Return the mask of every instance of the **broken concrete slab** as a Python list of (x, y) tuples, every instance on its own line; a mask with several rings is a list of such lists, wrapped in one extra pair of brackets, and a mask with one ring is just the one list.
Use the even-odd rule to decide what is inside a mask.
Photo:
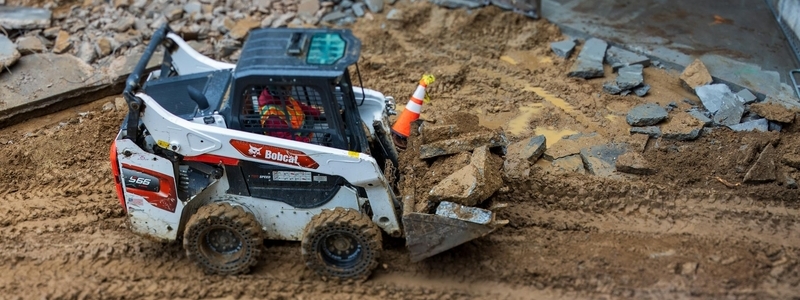
[(608, 46), (607, 42), (594, 38), (590, 38), (584, 45), (576, 60), (568, 74), (569, 77), (577, 77), (586, 79), (600, 77), (604, 76), (603, 62), (606, 50)]
[(699, 137), (700, 133), (704, 126), (701, 122), (686, 112), (676, 112), (668, 121), (661, 125), (662, 138), (686, 141), (693, 140)]
[(661, 131), (659, 127), (657, 126), (647, 126), (643, 127), (631, 127), (630, 131), (628, 131), (632, 134), (644, 134), (650, 137), (657, 138), (661, 136)]
[(638, 97), (644, 97), (649, 91), (651, 87), (650, 85), (646, 84), (642, 84), (641, 86), (637, 87), (632, 90)]
[(17, 50), (17, 46), (9, 39), (4, 35), (0, 35), (0, 73), (3, 73), (9, 67), (16, 63), (21, 57), (21, 53)]
[(724, 84), (713, 84), (711, 85), (706, 85), (696, 88), (695, 91), (706, 109), (708, 111), (712, 114), (716, 114), (723, 105), (728, 102), (738, 101), (742, 104), (745, 104), (739, 97), (732, 93), (729, 87)]
[(650, 66), (650, 61), (648, 57), (632, 52), (616, 46), (611, 46), (606, 52), (605, 59), (606, 63), (612, 66), (615, 71), (622, 67), (633, 65), (641, 65), (644, 67)]
[(695, 108), (693, 108), (687, 111), (690, 115), (698, 120), (703, 123), (704, 126), (708, 126), (711, 125), (712, 121), (706, 114)]
[(712, 119), (715, 123), (721, 125), (730, 126), (738, 124), (742, 121), (742, 115), (744, 114), (745, 108), (743, 102), (740, 101), (738, 97), (734, 95), (734, 98), (726, 98), (722, 104), (720, 108), (714, 115)]
[(40, 38), (35, 36), (25, 36), (17, 39), (16, 43), (18, 51), (23, 55), (25, 55), (37, 53), (41, 53), (46, 51), (46, 47)]
[(470, 164), (460, 169), (454, 173), (446, 177), (436, 185), (429, 192), (429, 201), (448, 201), (463, 205), (472, 206), (480, 203), (489, 197), (502, 187), (503, 183), (500, 173), (500, 165), (501, 159), (490, 152), (488, 146), (477, 147), (473, 153)]
[(628, 151), (617, 158), (615, 165), (617, 171), (625, 173), (641, 175), (649, 175), (653, 174), (657, 171), (650, 166), (641, 154), (634, 151)]
[(739, 132), (748, 131), (756, 131), (767, 132), (769, 129), (769, 125), (767, 119), (756, 119), (758, 120), (753, 120), (733, 125), (728, 126), (731, 130)]
[(769, 120), (784, 123), (791, 123), (795, 120), (796, 111), (775, 101), (770, 101), (771, 99), (766, 100), (768, 101), (757, 103), (750, 105), (750, 111), (751, 111)]
[(632, 134), (629, 139), (627, 143), (628, 143), (632, 150), (635, 150), (639, 152), (644, 152), (646, 149), (650, 136), (645, 134)]
[(639, 86), (643, 83), (643, 65), (632, 65), (623, 67), (618, 70), (618, 75), (616, 79), (617, 86), (622, 90), (629, 90)]
[(431, 0), (431, 3), (448, 8), (456, 9), (459, 8), (467, 8), (471, 9), (481, 7), (485, 5), (487, 1), (481, 0)]
[(482, 132), (472, 132), (461, 135), (457, 138), (449, 139), (421, 145), (420, 148), (420, 158), (424, 159), (467, 151), (471, 151), (476, 148), (486, 145), (493, 148), (498, 147), (507, 146), (508, 142), (503, 132), (499, 131), (484, 131)]
[(503, 165), (504, 176), (509, 179), (517, 179), (526, 178), (530, 173), (530, 165), (538, 160), (544, 153), (546, 146), (546, 139), (544, 135), (531, 137), (509, 145), (507, 151)]
[(424, 124), (420, 127), (422, 142), (425, 143), (430, 143), (442, 140), (448, 139), (455, 138), (462, 133), (461, 127), (457, 125), (453, 124), (439, 125), (427, 123), (422, 123)]
[(608, 93), (613, 95), (620, 94), (623, 90), (617, 85), (616, 81), (608, 81), (603, 83), (603, 90)]
[(744, 102), (745, 104), (749, 104), (756, 101), (757, 97), (753, 95), (751, 91), (747, 89), (742, 89), (742, 90), (736, 93), (736, 95), (740, 97)]
[(633, 107), (628, 113), (626, 117), (626, 122), (632, 126), (649, 126), (657, 124), (668, 117), (667, 111), (656, 103), (646, 103)]
[(0, 27), (10, 30), (12, 29), (19, 30), (42, 29), (46, 28), (50, 26), (52, 14), (50, 10), (41, 8), (4, 6), (0, 6)]
[(553, 42), (549, 44), (553, 52), (560, 57), (567, 58), (571, 55), (574, 50), (576, 44), (573, 40), (569, 39), (563, 41)]
[(594, 146), (581, 149), (580, 154), (581, 158), (586, 169), (592, 175), (604, 177), (609, 177), (613, 175), (616, 170), (615, 164), (618, 157), (629, 151), (629, 145), (622, 143), (614, 143), (610, 144)]
[(596, 133), (579, 133), (564, 137), (556, 142), (544, 152), (544, 158), (549, 161), (553, 161), (571, 155), (579, 154), (581, 149), (590, 146), (599, 145), (608, 143), (607, 140)]
[(745, 175), (744, 179), (744, 183), (764, 183), (773, 181), (777, 179), (776, 172), (777, 170), (776, 165), (777, 153), (775, 149), (771, 144), (767, 144), (764, 148), (755, 162)]
[(701, 60), (696, 59), (686, 67), (680, 76), (681, 83), (690, 90), (694, 90), (701, 86), (712, 84), (713, 80), (708, 70)]
[[(91, 67), (78, 58), (71, 55), (58, 55), (50, 53), (23, 56), (11, 69), (11, 73), (5, 72), (0, 74), (0, 86), (7, 87), (0, 90), (0, 126), (4, 127), (31, 118), (40, 116), (70, 107), (86, 103), (104, 97), (120, 93), (124, 87), (125, 80), (141, 57), (141, 47), (130, 51), (124, 55), (97, 69)], [(160, 52), (154, 55), (148, 65), (148, 71), (159, 65), (161, 57)], [(31, 82), (38, 82), (43, 84), (28, 84)]]
[(564, 157), (554, 160), (551, 164), (557, 173), (572, 173), (587, 174), (582, 160), (580, 154), (575, 154), (568, 156)]

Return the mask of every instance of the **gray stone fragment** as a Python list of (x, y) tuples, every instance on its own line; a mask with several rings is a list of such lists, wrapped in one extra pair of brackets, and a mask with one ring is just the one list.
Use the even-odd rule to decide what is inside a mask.
[(745, 109), (743, 102), (739, 101), (735, 95), (733, 99), (729, 98), (725, 100), (720, 108), (714, 115), (712, 119), (716, 124), (728, 126), (739, 124)]
[(45, 52), (46, 47), (40, 38), (36, 36), (24, 36), (26, 37), (21, 37), (17, 39), (17, 48), (19, 52), (23, 55)]
[(17, 50), (17, 46), (9, 39), (4, 35), (0, 35), (0, 74), (4, 71), (9, 67), (17, 62), (21, 56), (20, 52)]
[(88, 64), (89, 64), (93, 63), (97, 56), (94, 45), (90, 42), (88, 41), (84, 41), (80, 46), (77, 53), (77, 57)]
[(0, 6), (0, 26), (7, 30), (14, 29), (43, 29), (50, 26), (52, 13), (47, 9), (26, 7), (6, 6)]
[(128, 17), (124, 17), (120, 18), (115, 22), (109, 26), (109, 29), (111, 29), (118, 32), (124, 32), (131, 28), (135, 23), (136, 19), (132, 16), (126, 16)]
[(668, 114), (666, 110), (657, 104), (653, 103), (645, 103), (647, 104), (642, 104), (635, 107), (630, 110), (627, 115), (626, 118), (627, 123), (632, 126), (647, 126), (654, 125), (662, 121), (667, 118)]
[(660, 137), (661, 135), (661, 131), (659, 127), (657, 126), (647, 126), (643, 127), (631, 127), (630, 132), (630, 134), (645, 134), (651, 137), (656, 138)]
[(768, 127), (769, 131), (774, 131), (779, 132), (781, 131), (783, 126), (780, 123), (772, 121), (769, 121)]
[(731, 130), (739, 132), (746, 131), (756, 131), (767, 132), (769, 129), (769, 122), (765, 119), (757, 119), (759, 120), (754, 120), (746, 122), (728, 126)]
[(352, 5), (352, 9), (354, 14), (358, 17), (363, 17), (365, 14), (366, 13), (364, 9), (365, 5), (365, 4), (360, 2)]
[(793, 189), (797, 189), (798, 187), (798, 185), (794, 178), (793, 178), (788, 174), (784, 174), (785, 178), (785, 180), (784, 182), (787, 187), (788, 188)]
[(649, 91), (651, 87), (647, 84), (644, 84), (640, 86), (633, 89), (633, 92), (639, 97), (644, 97)]
[(613, 95), (620, 94), (622, 91), (615, 81), (608, 81), (603, 83), (603, 90), (608, 93)]
[(321, 22), (326, 23), (328, 23), (336, 21), (344, 18), (348, 15), (347, 14), (343, 12), (338, 12), (334, 11), (322, 17)]
[(747, 89), (743, 89), (737, 93), (735, 94), (738, 96), (743, 100), (745, 104), (748, 104), (756, 101), (757, 99), (758, 98), (754, 95)]
[(701, 130), (700, 128), (688, 128), (685, 131), (665, 132), (662, 133), (662, 137), (665, 139), (669, 139), (683, 141), (689, 141), (697, 139), (699, 137)]
[(351, 8), (354, 4), (352, 1), (348, 0), (344, 0), (338, 5), (341, 7), (345, 9), (347, 8)]
[(484, 6), (487, 2), (484, 0), (431, 0), (431, 3), (441, 6), (454, 9), (461, 8), (476, 8)]
[(195, 13), (200, 13), (202, 8), (202, 4), (200, 2), (196, 1), (190, 1), (183, 6), (183, 10), (187, 16), (189, 16)]
[(627, 152), (628, 152), (628, 145), (623, 143), (613, 143), (611, 144), (601, 145), (585, 148), (580, 151), (580, 156), (587, 171), (593, 175), (607, 177), (613, 175), (616, 170), (616, 161), (619, 156)]
[(641, 65), (644, 67), (650, 66), (650, 60), (645, 56), (614, 46), (611, 46), (607, 51), (605, 56), (605, 60), (607, 64), (611, 65), (615, 69), (626, 66), (635, 65)]
[(722, 106), (725, 102), (738, 101), (743, 103), (730, 89), (726, 84), (712, 84), (698, 87), (694, 90), (702, 102), (704, 106), (711, 114), (715, 114)]
[(516, 143), (512, 144), (508, 146), (508, 151), (507, 156), (515, 156), (521, 159), (526, 160), (530, 162), (534, 162), (540, 158), (543, 154), (546, 149), (546, 138), (544, 135), (541, 135), (522, 140)]
[(619, 69), (617, 78), (616, 79), (617, 86), (622, 90), (627, 90), (635, 88), (643, 83), (643, 66), (639, 65), (631, 65)]
[(584, 45), (576, 60), (568, 74), (569, 77), (576, 77), (588, 79), (588, 78), (603, 77), (604, 75), (603, 64), (604, 56), (608, 45), (605, 41), (594, 38), (590, 38)]
[(402, 11), (395, 8), (394, 8), (390, 10), (386, 15), (387, 20), (403, 21), (403, 16)]
[(380, 13), (383, 11), (384, 5), (384, 0), (364, 0), (364, 2), (369, 10), (374, 13)]
[(568, 58), (573, 52), (576, 45), (574, 41), (570, 39), (562, 41), (554, 42), (550, 43), (550, 47), (555, 54), (561, 57)]
[(703, 123), (704, 126), (708, 126), (711, 125), (712, 121), (706, 114), (698, 110), (698, 109), (693, 108), (688, 111), (687, 111), (690, 115), (698, 120)]

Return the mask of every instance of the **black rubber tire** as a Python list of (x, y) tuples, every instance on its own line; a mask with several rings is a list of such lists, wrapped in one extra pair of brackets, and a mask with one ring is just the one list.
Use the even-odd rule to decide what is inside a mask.
[[(354, 210), (341, 208), (337, 208), (333, 210), (325, 210), (312, 218), (311, 222), (306, 227), (302, 241), (302, 255), (307, 266), (325, 280), (332, 280), (356, 282), (361, 282), (367, 279), (371, 273), (377, 266), (382, 250), (382, 237), (380, 229), (376, 226), (368, 216)], [(355, 251), (353, 260), (345, 263), (345, 266), (330, 262), (331, 257), (325, 244), (330, 238), (347, 236), (348, 240), (354, 244)]]
[[(261, 227), (253, 215), (239, 206), (235, 207), (228, 203), (214, 203), (202, 207), (191, 217), (184, 232), (183, 244), (188, 258), (194, 262), (208, 274), (234, 275), (248, 273), (251, 267), (257, 263), (262, 252), (263, 240)], [(214, 246), (209, 239), (214, 237), (214, 233), (227, 234), (226, 238), (234, 237), (235, 249), (225, 253), (220, 253)]]

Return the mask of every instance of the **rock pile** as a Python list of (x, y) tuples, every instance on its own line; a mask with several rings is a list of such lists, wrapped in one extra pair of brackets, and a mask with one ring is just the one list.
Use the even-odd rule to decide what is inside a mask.
[[(611, 94), (624, 96), (633, 93), (642, 98), (650, 91), (650, 86), (644, 83), (643, 69), (650, 65), (650, 60), (645, 56), (614, 46), (609, 47), (607, 42), (596, 38), (590, 38), (583, 46), (568, 74), (569, 77), (575, 77), (587, 79), (605, 77), (603, 66), (604, 62), (612, 67), (617, 74), (616, 80), (608, 81), (603, 84), (604, 91)], [(551, 43), (551, 48), (556, 55), (566, 58), (570, 56), (576, 44), (573, 40), (565, 40)]]

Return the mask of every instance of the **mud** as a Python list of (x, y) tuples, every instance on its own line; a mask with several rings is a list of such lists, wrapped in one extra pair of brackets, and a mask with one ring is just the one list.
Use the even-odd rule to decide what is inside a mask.
[[(188, 259), (179, 243), (164, 245), (134, 235), (126, 228), (124, 215), (114, 191), (108, 159), (108, 148), (125, 112), (101, 112), (102, 105), (114, 99), (108, 98), (0, 130), (0, 271), (0, 296), (11, 298), (87, 299), (110, 298), (412, 299), (621, 299), (688, 298), (784, 299), (798, 297), (800, 244), (798, 191), (781, 181), (755, 185), (743, 184), (744, 175), (766, 145), (771, 144), (781, 159), (777, 171), (798, 179), (798, 170), (781, 163), (800, 149), (800, 132), (795, 125), (785, 127), (783, 133), (735, 133), (720, 127), (692, 141), (650, 139), (641, 155), (658, 173), (605, 179), (574, 172), (553, 172), (550, 162), (532, 164), (530, 177), (506, 183), (486, 204), (505, 203), (511, 205), (498, 216), (511, 222), (495, 233), (418, 263), (410, 263), (402, 240), (386, 238), (380, 264), (370, 280), (358, 285), (324, 283), (304, 265), (298, 243), (267, 241), (264, 255), (251, 274), (231, 277), (205, 275)], [(364, 43), (361, 68), (364, 85), (394, 96), (403, 104), (424, 72), (431, 72), (438, 78), (429, 91), (432, 101), (423, 106), (423, 119), (435, 120), (454, 110), (476, 114), (482, 126), (505, 130), (512, 142), (546, 132), (549, 147), (571, 133), (596, 133), (609, 142), (632, 141), (623, 117), (632, 106), (648, 102), (676, 102), (681, 110), (689, 107), (682, 99), (698, 100), (681, 88), (677, 73), (647, 67), (644, 81), (654, 87), (646, 98), (607, 95), (601, 91), (603, 78), (585, 81), (564, 76), (572, 61), (553, 56), (546, 43), (563, 39), (556, 26), (492, 8), (471, 11), (442, 9), (421, 1), (395, 4), (403, 13), (403, 21), (390, 21), (378, 14), (373, 21), (362, 20), (352, 28)], [(403, 153), (400, 169), (421, 169), (423, 176), (403, 179), (410, 190), (425, 192), (457, 168), (415, 158), (408, 152)], [(536, 108), (521, 121), (511, 122), (528, 108)], [(447, 164), (465, 163), (463, 157), (455, 156)]]

